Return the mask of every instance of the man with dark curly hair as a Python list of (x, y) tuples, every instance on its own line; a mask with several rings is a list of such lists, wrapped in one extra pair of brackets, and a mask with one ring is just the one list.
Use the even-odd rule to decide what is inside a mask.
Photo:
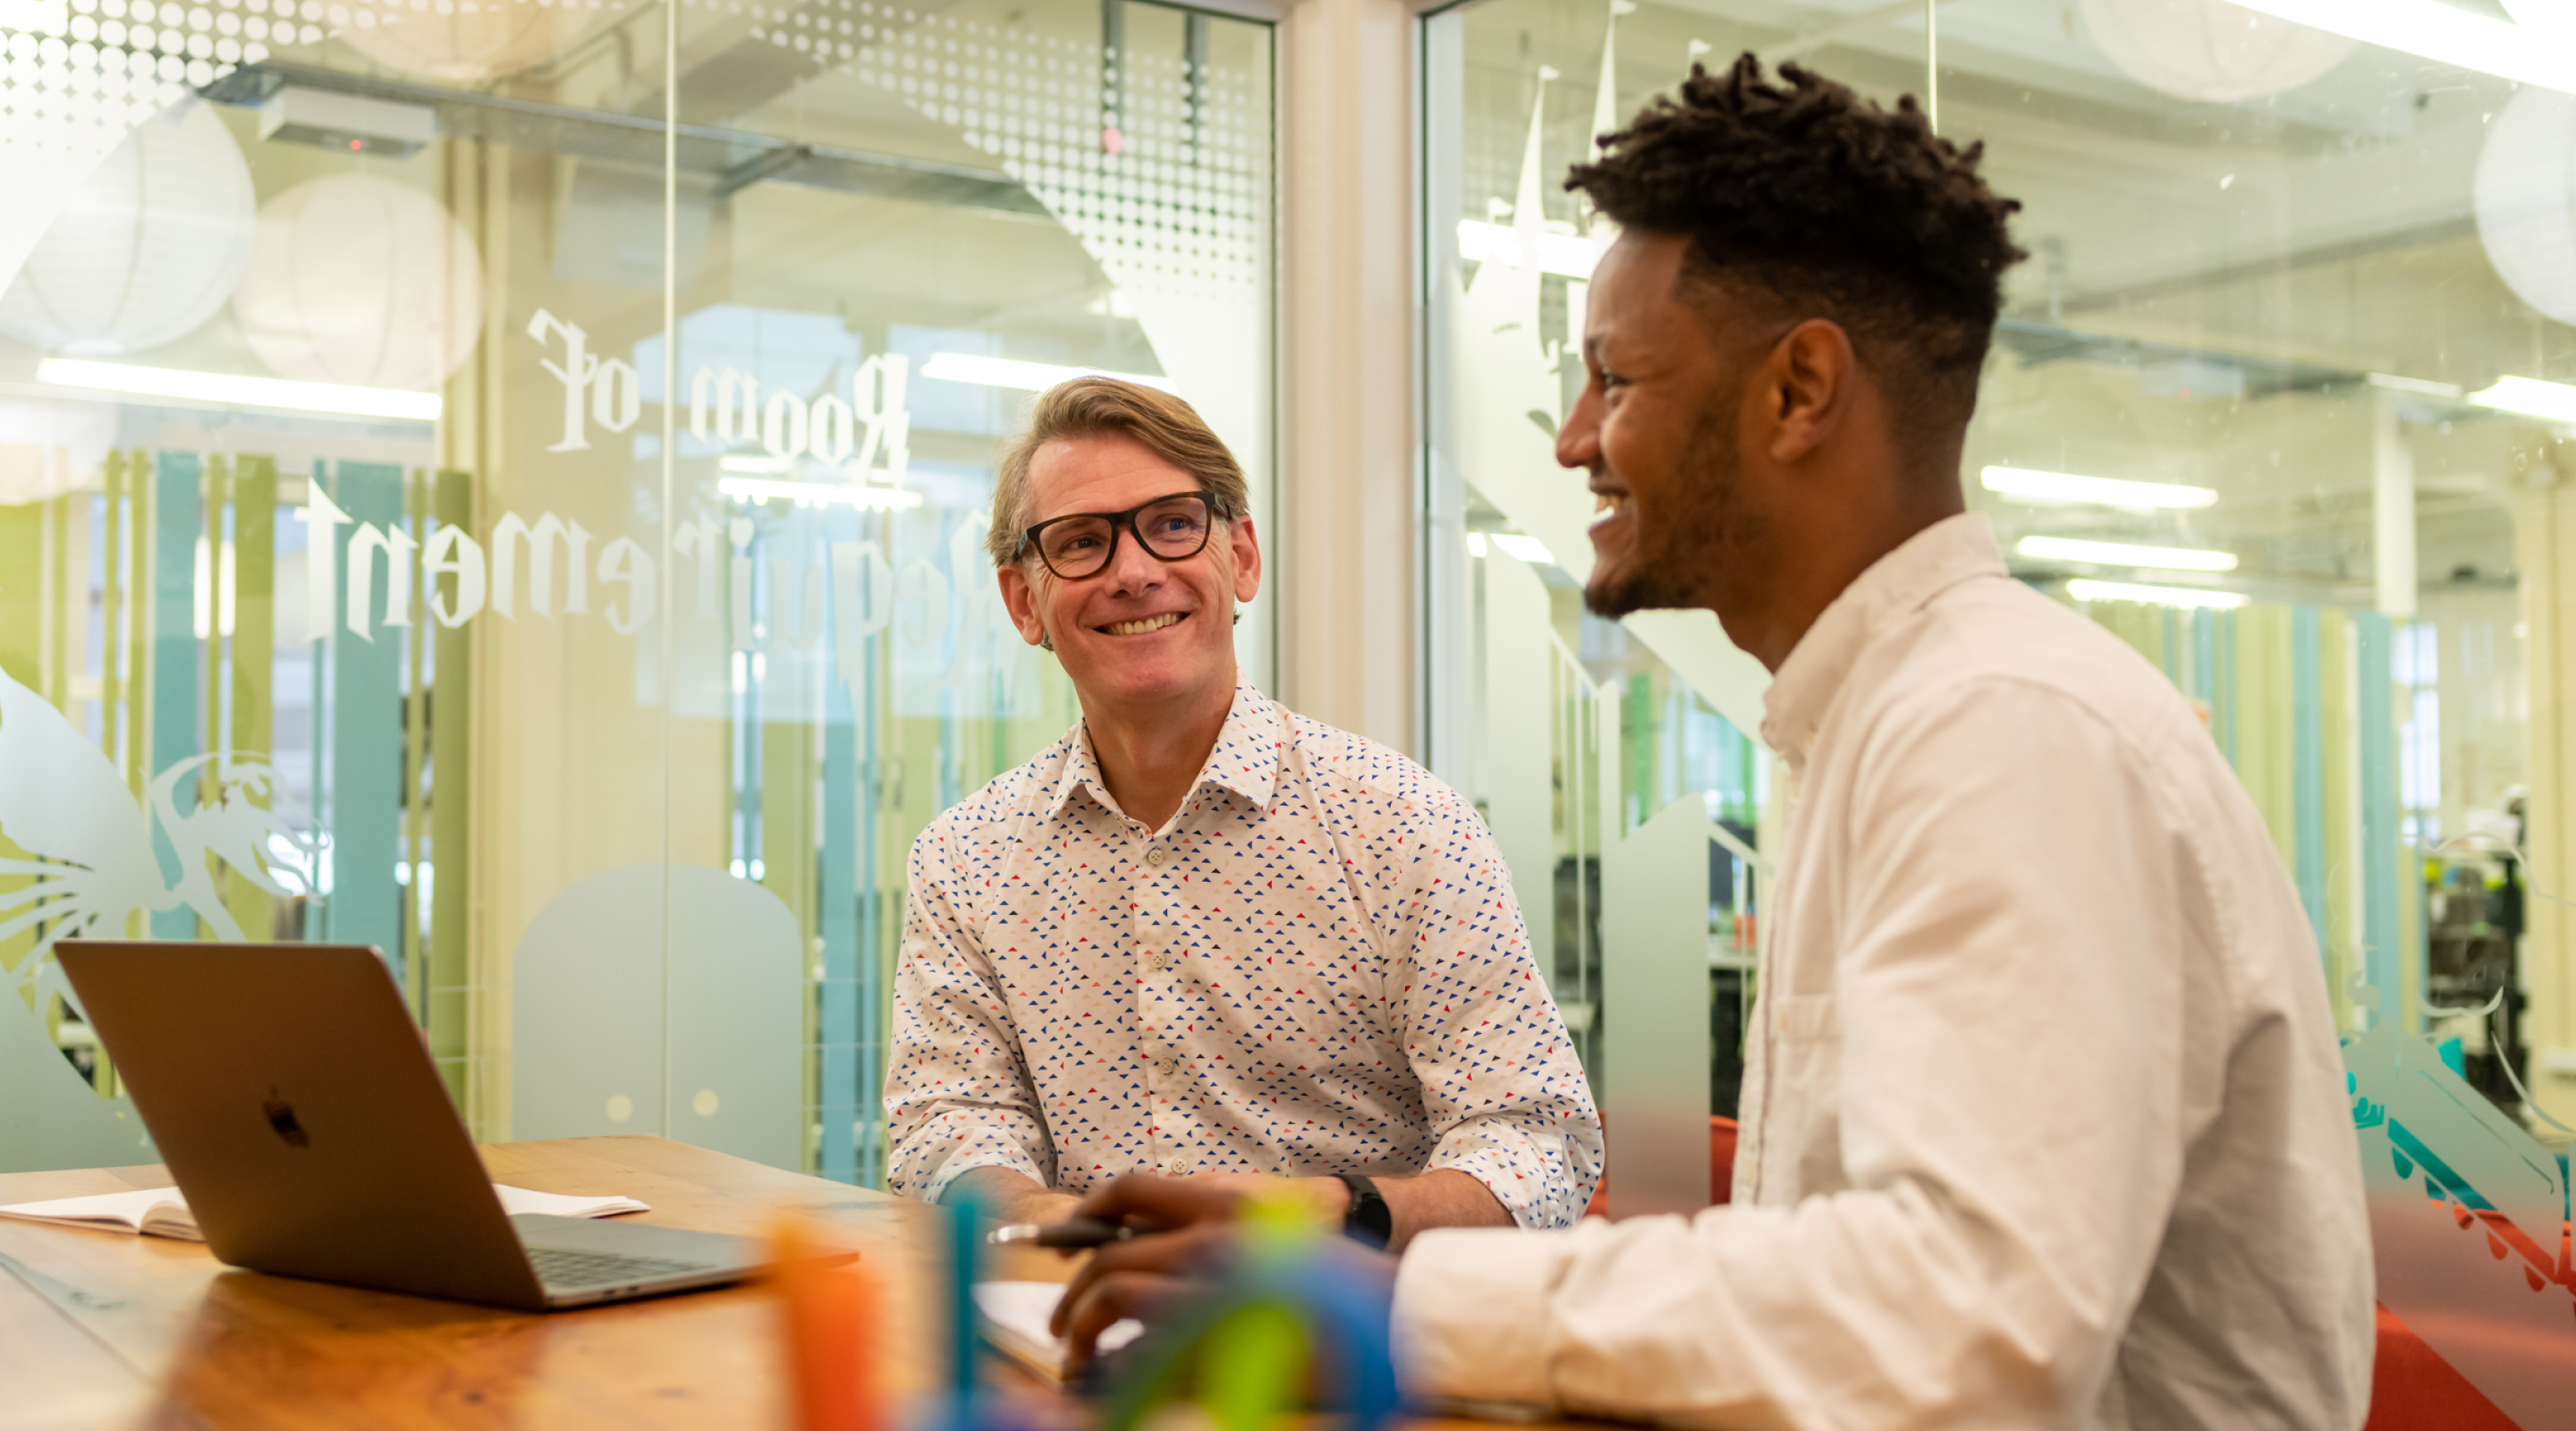
[[(1979, 158), (1935, 136), (1910, 99), (1890, 112), (1793, 65), (1772, 82), (1751, 56), (1652, 105), (1569, 181), (1624, 230), (1593, 277), (1582, 340), (1589, 380), (1557, 443), (1600, 500), (1589, 603), (1605, 616), (1647, 607), (1704, 607), (1774, 672), (1762, 735), (1791, 770), (1792, 810), (1770, 901), (1730, 1206), (1545, 1234), (1430, 1231), (1407, 1250), (1395, 1286), (1399, 1346), (1420, 1392), (1701, 1426), (2357, 1427), (2367, 1411), (2374, 1285), (2356, 1144), (2316, 942), (2259, 817), (2185, 701), (2160, 674), (2099, 628), (2008, 578), (1985, 519), (1965, 513), (1958, 463), (2013, 244)], [(1120, 1311), (1160, 1306), (1223, 1239), (1221, 1200), (1127, 1181), (1082, 1210), (1199, 1226), (1104, 1253), (1078, 1279), (1063, 1314), (1078, 1345)]]

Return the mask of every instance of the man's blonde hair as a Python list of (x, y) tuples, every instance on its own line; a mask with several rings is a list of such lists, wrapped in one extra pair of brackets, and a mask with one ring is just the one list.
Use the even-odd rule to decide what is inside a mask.
[(1037, 452), (1049, 442), (1101, 435), (1126, 436), (1194, 478), (1207, 495), (1212, 518), (1231, 522), (1248, 510), (1248, 489), (1242, 470), (1230, 451), (1184, 399), (1158, 389), (1105, 377), (1087, 376), (1069, 380), (1039, 395), (1027, 429), (1015, 439), (1000, 461), (987, 547), (998, 568), (1021, 558), (1024, 534), (1031, 521), (1030, 465)]

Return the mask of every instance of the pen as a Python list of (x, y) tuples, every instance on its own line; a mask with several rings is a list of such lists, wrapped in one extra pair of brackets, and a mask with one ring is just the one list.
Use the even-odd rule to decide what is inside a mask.
[(1072, 1250), (1090, 1249), (1144, 1235), (1146, 1230), (1087, 1218), (1077, 1217), (1053, 1224), (1023, 1223), (1001, 1226), (989, 1235), (988, 1241), (994, 1244), (1028, 1243), (1039, 1247)]

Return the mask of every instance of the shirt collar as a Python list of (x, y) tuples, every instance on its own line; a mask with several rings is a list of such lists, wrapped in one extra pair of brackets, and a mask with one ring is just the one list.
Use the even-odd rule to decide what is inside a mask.
[[(1182, 809), (1186, 809), (1202, 788), (1213, 785), (1229, 790), (1265, 811), (1275, 791), (1285, 725), (1283, 709), (1247, 682), (1237, 685), (1228, 715)], [(1060, 815), (1077, 791), (1085, 791), (1104, 809), (1124, 814), (1107, 789), (1088, 737), (1087, 721), (1077, 725), (1069, 737), (1071, 746), (1049, 812)]]
[(2006, 573), (1987, 517), (1971, 513), (1952, 516), (1922, 530), (1871, 565), (1830, 603), (1781, 665), (1764, 696), (1763, 740), (1795, 767), (1800, 767), (1829, 707), (1865, 648), (1889, 626), (1922, 608), (1937, 594), (1966, 579)]

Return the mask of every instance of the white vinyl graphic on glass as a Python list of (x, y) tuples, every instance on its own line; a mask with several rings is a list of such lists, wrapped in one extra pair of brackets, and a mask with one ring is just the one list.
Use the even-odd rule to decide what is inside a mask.
[(178, 760), (152, 778), (140, 809), (111, 762), (50, 704), (0, 669), (0, 834), (29, 858), (0, 858), (0, 874), (16, 887), (0, 892), (0, 940), (35, 933), (9, 970), (11, 999), (0, 999), (0, 1064), (16, 1073), (0, 1106), (0, 1140), (15, 1163), (72, 1166), (92, 1155), (132, 1159), (144, 1140), (122, 1097), (106, 1102), (65, 1074), (58, 1038), (46, 1029), (78, 1014), (52, 951), (63, 939), (124, 939), (151, 913), (185, 909), (221, 940), (246, 938), (216, 882), (238, 876), (271, 896), (306, 894), (315, 888), (320, 844), (279, 806), (284, 786), (264, 753), (218, 752)]
[[(937, 812), (1059, 735), (1079, 714), (1059, 671), (1011, 627), (984, 551), (996, 453), (1045, 382), (1093, 370), (1182, 388), (1238, 449), (1268, 512), (1271, 57), (1268, 26), (1147, 6), (1047, 3), (985, 18), (840, 0), (810, 8), (688, 6), (686, 15), (518, 0), (432, 12), (402, 0), (325, 7), (306, 0), (36, 0), (0, 6), (0, 168), (17, 200), (0, 231), (0, 344), (36, 383), (0, 398), (0, 668), (54, 719), (128, 849), (71, 882), (43, 823), (0, 827), (0, 961), (34, 1016), (0, 1023), (13, 1098), (0, 1101), (0, 1168), (136, 1162), (113, 1063), (71, 1006), (36, 997), (37, 945), (99, 922), (158, 938), (334, 939), (382, 948), (470, 1128), (491, 1139), (563, 1102), (591, 1127), (691, 1138), (856, 1182), (876, 1176), (885, 979), (900, 927), (903, 848)], [(508, 1036), (558, 940), (513, 959), (550, 909), (604, 869), (697, 869), (789, 921), (777, 958), (658, 1020), (675, 1052), (603, 1085), (547, 1051), (559, 1023)], [(648, 990), (731, 966), (725, 931), (678, 916), (620, 949), (617, 978)], [(790, 1060), (784, 1081), (691, 1053), (690, 1019), (730, 1009), (718, 1038)], [(294, 834), (259, 865), (255, 816)], [(1257, 679), (1266, 674), (1259, 620), (1240, 628)], [(64, 1142), (94, 1110), (108, 1137)]]

